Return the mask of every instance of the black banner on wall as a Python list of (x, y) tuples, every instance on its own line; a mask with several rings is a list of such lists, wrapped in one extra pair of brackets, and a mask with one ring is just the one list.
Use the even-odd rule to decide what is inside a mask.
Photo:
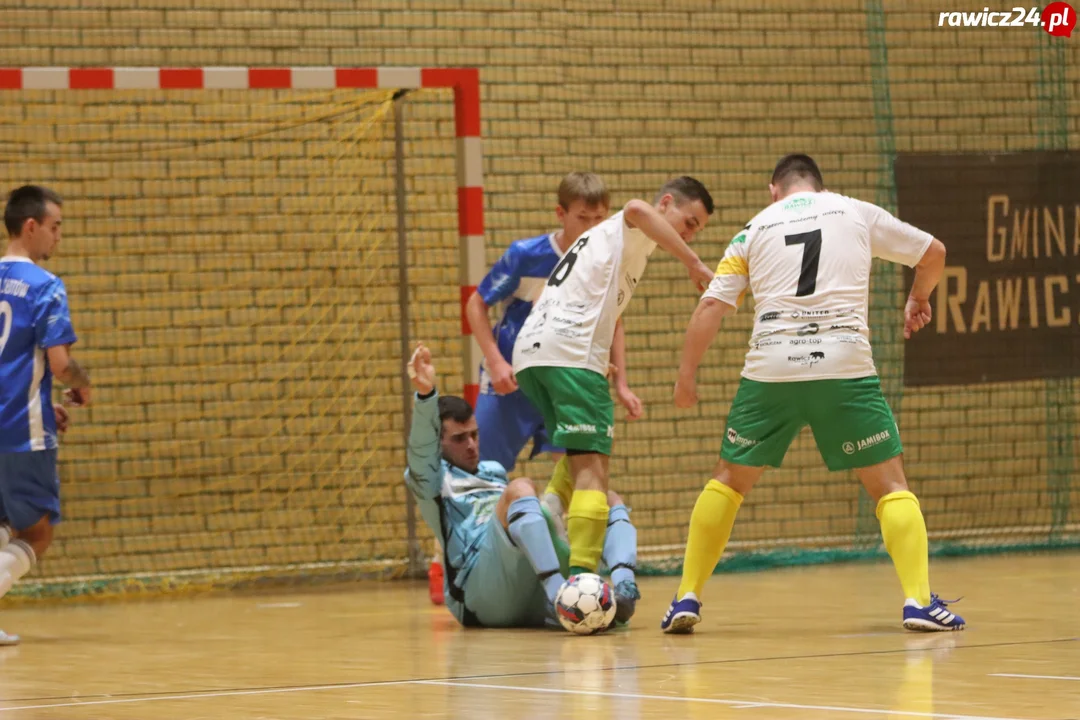
[[(996, 155), (944, 155), (898, 154), (895, 170), (900, 218), (940, 238), (948, 250), (947, 269), (931, 301), (934, 317), (930, 325), (906, 342), (904, 369), (906, 386), (980, 383), (1056, 377), (1080, 376), (1080, 152), (1026, 152)], [(914, 271), (905, 270), (906, 283), (909, 288)]]

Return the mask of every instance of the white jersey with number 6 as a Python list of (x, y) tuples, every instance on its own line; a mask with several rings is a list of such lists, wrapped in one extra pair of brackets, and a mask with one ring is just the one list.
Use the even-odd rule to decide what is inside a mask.
[(626, 307), (656, 245), (641, 231), (626, 224), (624, 212), (620, 211), (579, 237), (552, 272), (540, 296), (522, 327), (515, 343), (512, 363), (515, 371), (535, 366), (587, 368), (606, 376), (616, 323)]
[(742, 375), (754, 381), (777, 382), (866, 377), (876, 375), (869, 339), (867, 320), (872, 257), (914, 266), (921, 260), (933, 236), (902, 221), (875, 205), (830, 192), (802, 192), (791, 195), (761, 211), (731, 242), (705, 295), (738, 307), (748, 287), (755, 298), (757, 315)]

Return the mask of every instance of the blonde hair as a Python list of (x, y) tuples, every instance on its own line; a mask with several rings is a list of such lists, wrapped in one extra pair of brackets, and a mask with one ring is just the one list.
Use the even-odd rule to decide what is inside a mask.
[(598, 175), (588, 172), (570, 172), (561, 182), (558, 189), (558, 204), (567, 211), (572, 203), (579, 200), (591, 207), (597, 205), (610, 206), (610, 194), (604, 182)]

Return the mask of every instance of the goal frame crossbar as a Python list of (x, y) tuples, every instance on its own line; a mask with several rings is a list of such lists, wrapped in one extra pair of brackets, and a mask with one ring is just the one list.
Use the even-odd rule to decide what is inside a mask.
[(485, 273), (483, 163), (481, 140), (480, 84), (478, 68), (377, 67), (208, 67), (0, 67), (0, 91), (39, 90), (258, 90), (379, 89), (449, 89), (453, 91), (455, 120), (460, 306), (464, 395), (469, 404), (475, 407), (479, 389), (480, 348), (473, 335), (464, 308)]

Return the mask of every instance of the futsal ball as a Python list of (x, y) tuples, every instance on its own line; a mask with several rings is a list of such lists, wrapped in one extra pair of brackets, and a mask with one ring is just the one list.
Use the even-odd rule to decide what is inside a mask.
[(586, 635), (597, 633), (610, 627), (615, 614), (616, 604), (612, 588), (599, 575), (588, 573), (571, 576), (562, 586), (556, 596), (556, 608), (559, 620), (565, 629), (575, 634)]

